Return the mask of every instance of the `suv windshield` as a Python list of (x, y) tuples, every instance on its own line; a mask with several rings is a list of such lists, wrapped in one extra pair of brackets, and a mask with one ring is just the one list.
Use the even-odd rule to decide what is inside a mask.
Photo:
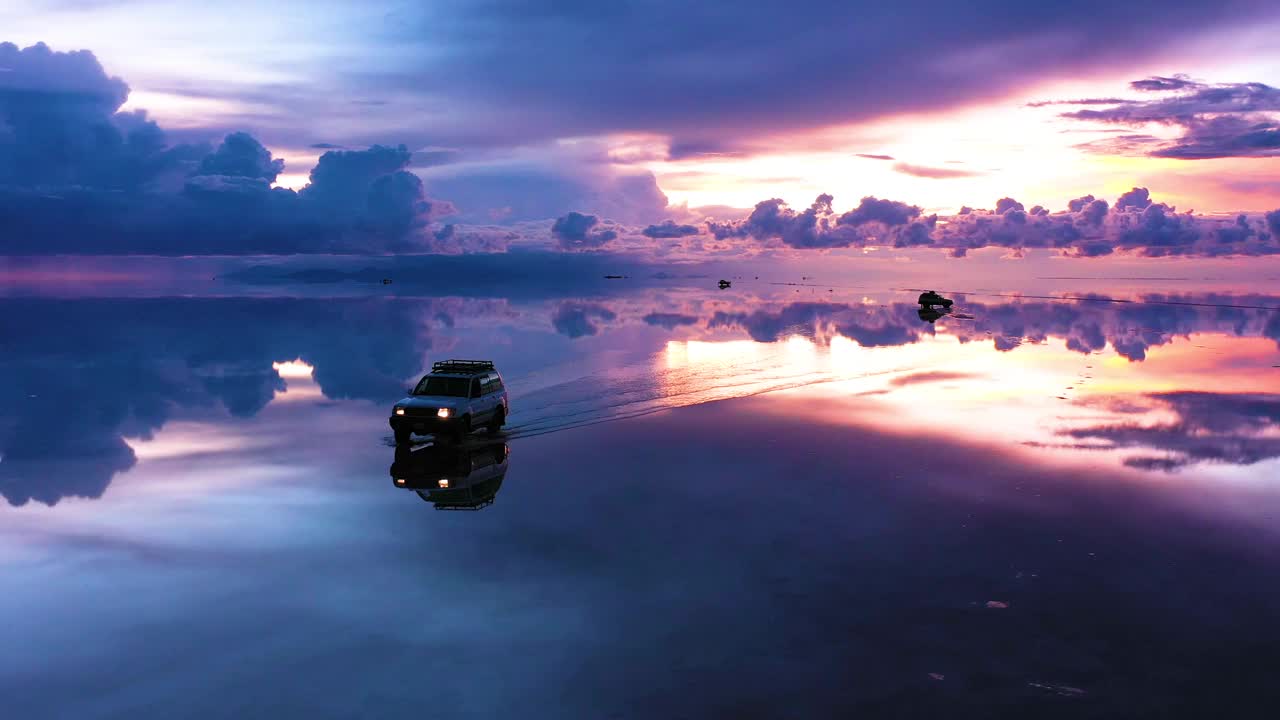
[(425, 376), (414, 390), (413, 395), (467, 397), (470, 381), (465, 378), (433, 376)]

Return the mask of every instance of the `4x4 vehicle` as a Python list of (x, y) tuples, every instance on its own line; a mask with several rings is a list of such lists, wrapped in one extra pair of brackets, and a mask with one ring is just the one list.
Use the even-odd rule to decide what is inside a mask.
[(491, 361), (465, 360), (449, 360), (434, 363), (431, 372), (423, 377), (405, 398), (396, 403), (389, 420), (398, 444), (408, 443), (412, 433), (444, 435), (460, 439), (476, 428), (484, 427), (494, 434), (502, 427), (508, 414), (508, 397), (501, 378)]
[(947, 298), (932, 290), (930, 290), (921, 294), (917, 300), (922, 307), (929, 308), (940, 305), (946, 308), (950, 308), (953, 304), (953, 300)]

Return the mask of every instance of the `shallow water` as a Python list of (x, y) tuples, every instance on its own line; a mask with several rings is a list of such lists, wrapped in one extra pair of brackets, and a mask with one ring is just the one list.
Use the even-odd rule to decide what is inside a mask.
[[(1053, 280), (1034, 289), (964, 286), (951, 316), (921, 320), (910, 283), (734, 282), (734, 286), (619, 284), (563, 296), (543, 291), (511, 297), (445, 297), (354, 283), (275, 288), (226, 284), (178, 298), (168, 277), (164, 295), (134, 298), (83, 287), (0, 298), (0, 612), (0, 692), (14, 717), (820, 717), (856, 714), (907, 716), (1258, 716), (1274, 705), (1280, 580), (1280, 297), (1187, 282)], [(386, 412), (431, 361), (447, 357), (494, 358), (511, 388), (511, 424), (498, 439), (476, 435), (463, 447), (393, 448)], [(452, 503), (440, 503), (436, 474), (451, 478)]]

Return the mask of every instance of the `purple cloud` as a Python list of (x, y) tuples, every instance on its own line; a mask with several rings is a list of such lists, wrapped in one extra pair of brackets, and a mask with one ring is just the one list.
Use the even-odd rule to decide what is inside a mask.
[(701, 232), (700, 228), (696, 226), (686, 224), (682, 225), (678, 225), (673, 221), (669, 219), (658, 225), (650, 225), (646, 227), (641, 231), (644, 236), (656, 239), (668, 239), (685, 237), (697, 235)]
[(942, 168), (903, 163), (894, 164), (893, 169), (897, 172), (917, 177), (936, 179), (945, 179), (971, 177), (982, 175), (978, 172), (954, 168)]
[(1148, 256), (1194, 255), (1207, 256), (1280, 254), (1280, 209), (1264, 216), (1242, 215), (1230, 219), (1196, 216), (1153, 201), (1147, 188), (1134, 188), (1117, 199), (1114, 209), (1091, 194), (1070, 201), (1066, 212), (1051, 212), (1038, 206), (1028, 213), (1015, 198), (1001, 198), (993, 211), (965, 207), (953, 217), (923, 216), (919, 207), (896, 201), (865, 197), (858, 207), (839, 216), (833, 211), (831, 195), (821, 195), (810, 208), (796, 213), (778, 198), (761, 202), (745, 220), (708, 224), (708, 230), (718, 239), (746, 238), (767, 246), (776, 243), (796, 248), (876, 247), (935, 247), (946, 250), (954, 257), (965, 257), (972, 250), (990, 247), (1006, 248), (1017, 255), (1030, 248), (1054, 249), (1067, 256), (1099, 257), (1119, 252)]
[(1095, 152), (1137, 154), (1189, 160), (1231, 157), (1274, 157), (1280, 154), (1280, 90), (1258, 82), (1219, 84), (1207, 84), (1193, 81), (1184, 76), (1150, 78), (1130, 83), (1134, 89), (1164, 95), (1151, 100), (1104, 100), (1070, 101), (1059, 104), (1086, 105), (1111, 105), (1104, 109), (1082, 109), (1062, 114), (1067, 118), (1135, 127), (1150, 123), (1180, 127), (1183, 135), (1172, 141), (1145, 134), (1132, 134), (1085, 143), (1079, 147)]
[(614, 229), (595, 229), (600, 222), (598, 217), (577, 212), (570, 212), (554, 221), (551, 230), (552, 236), (559, 241), (561, 247), (565, 249), (590, 249), (599, 248), (617, 238), (618, 234)]
[[(909, 0), (894, 4), (710, 0), (694, 12), (677, 0), (649, 0), (608, 6), (575, 1), (539, 9), (517, 0), (464, 0), (455, 12), (410, 13), (383, 39), (398, 47), (419, 41), (425, 32), (450, 39), (446, 53), (432, 43), (420, 55), (376, 73), (359, 73), (363, 92), (407, 93), (435, 99), (458, 110), (421, 139), (515, 145), (541, 139), (638, 131), (671, 137), (675, 155), (736, 152), (772, 134), (913, 112), (923, 112), (1005, 96), (1055, 75), (1080, 75), (1101, 66), (1138, 63), (1223, 28), (1275, 18), (1280, 10), (1261, 0), (1225, 0), (1209, 5), (1193, 0), (1170, 0), (1136, 23), (1129, 8), (1101, 0), (1032, 4), (982, 0), (961, 4), (936, 0)], [(518, 124), (499, 120), (519, 116)]]
[(427, 250), (435, 238), (427, 229), (434, 216), (450, 210), (448, 204), (428, 200), (421, 179), (406, 170), (411, 155), (405, 147), (326, 152), (311, 173), (311, 183), (300, 192), (270, 187), (285, 165), (249, 133), (230, 132), (217, 147), (167, 143), (164, 132), (141, 112), (120, 113), (129, 89), (121, 79), (107, 76), (90, 51), (56, 52), (41, 44), (23, 49), (0, 43), (0, 106), (0, 225), (17, 231), (5, 251), (20, 253), (58, 252), (195, 254), (216, 253), (374, 252)]

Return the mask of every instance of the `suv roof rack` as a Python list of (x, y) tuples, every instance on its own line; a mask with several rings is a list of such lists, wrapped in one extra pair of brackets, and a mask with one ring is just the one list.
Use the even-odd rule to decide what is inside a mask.
[(492, 371), (495, 369), (493, 361), (481, 360), (466, 360), (450, 359), (452, 360), (439, 361), (432, 364), (432, 373), (479, 373)]

